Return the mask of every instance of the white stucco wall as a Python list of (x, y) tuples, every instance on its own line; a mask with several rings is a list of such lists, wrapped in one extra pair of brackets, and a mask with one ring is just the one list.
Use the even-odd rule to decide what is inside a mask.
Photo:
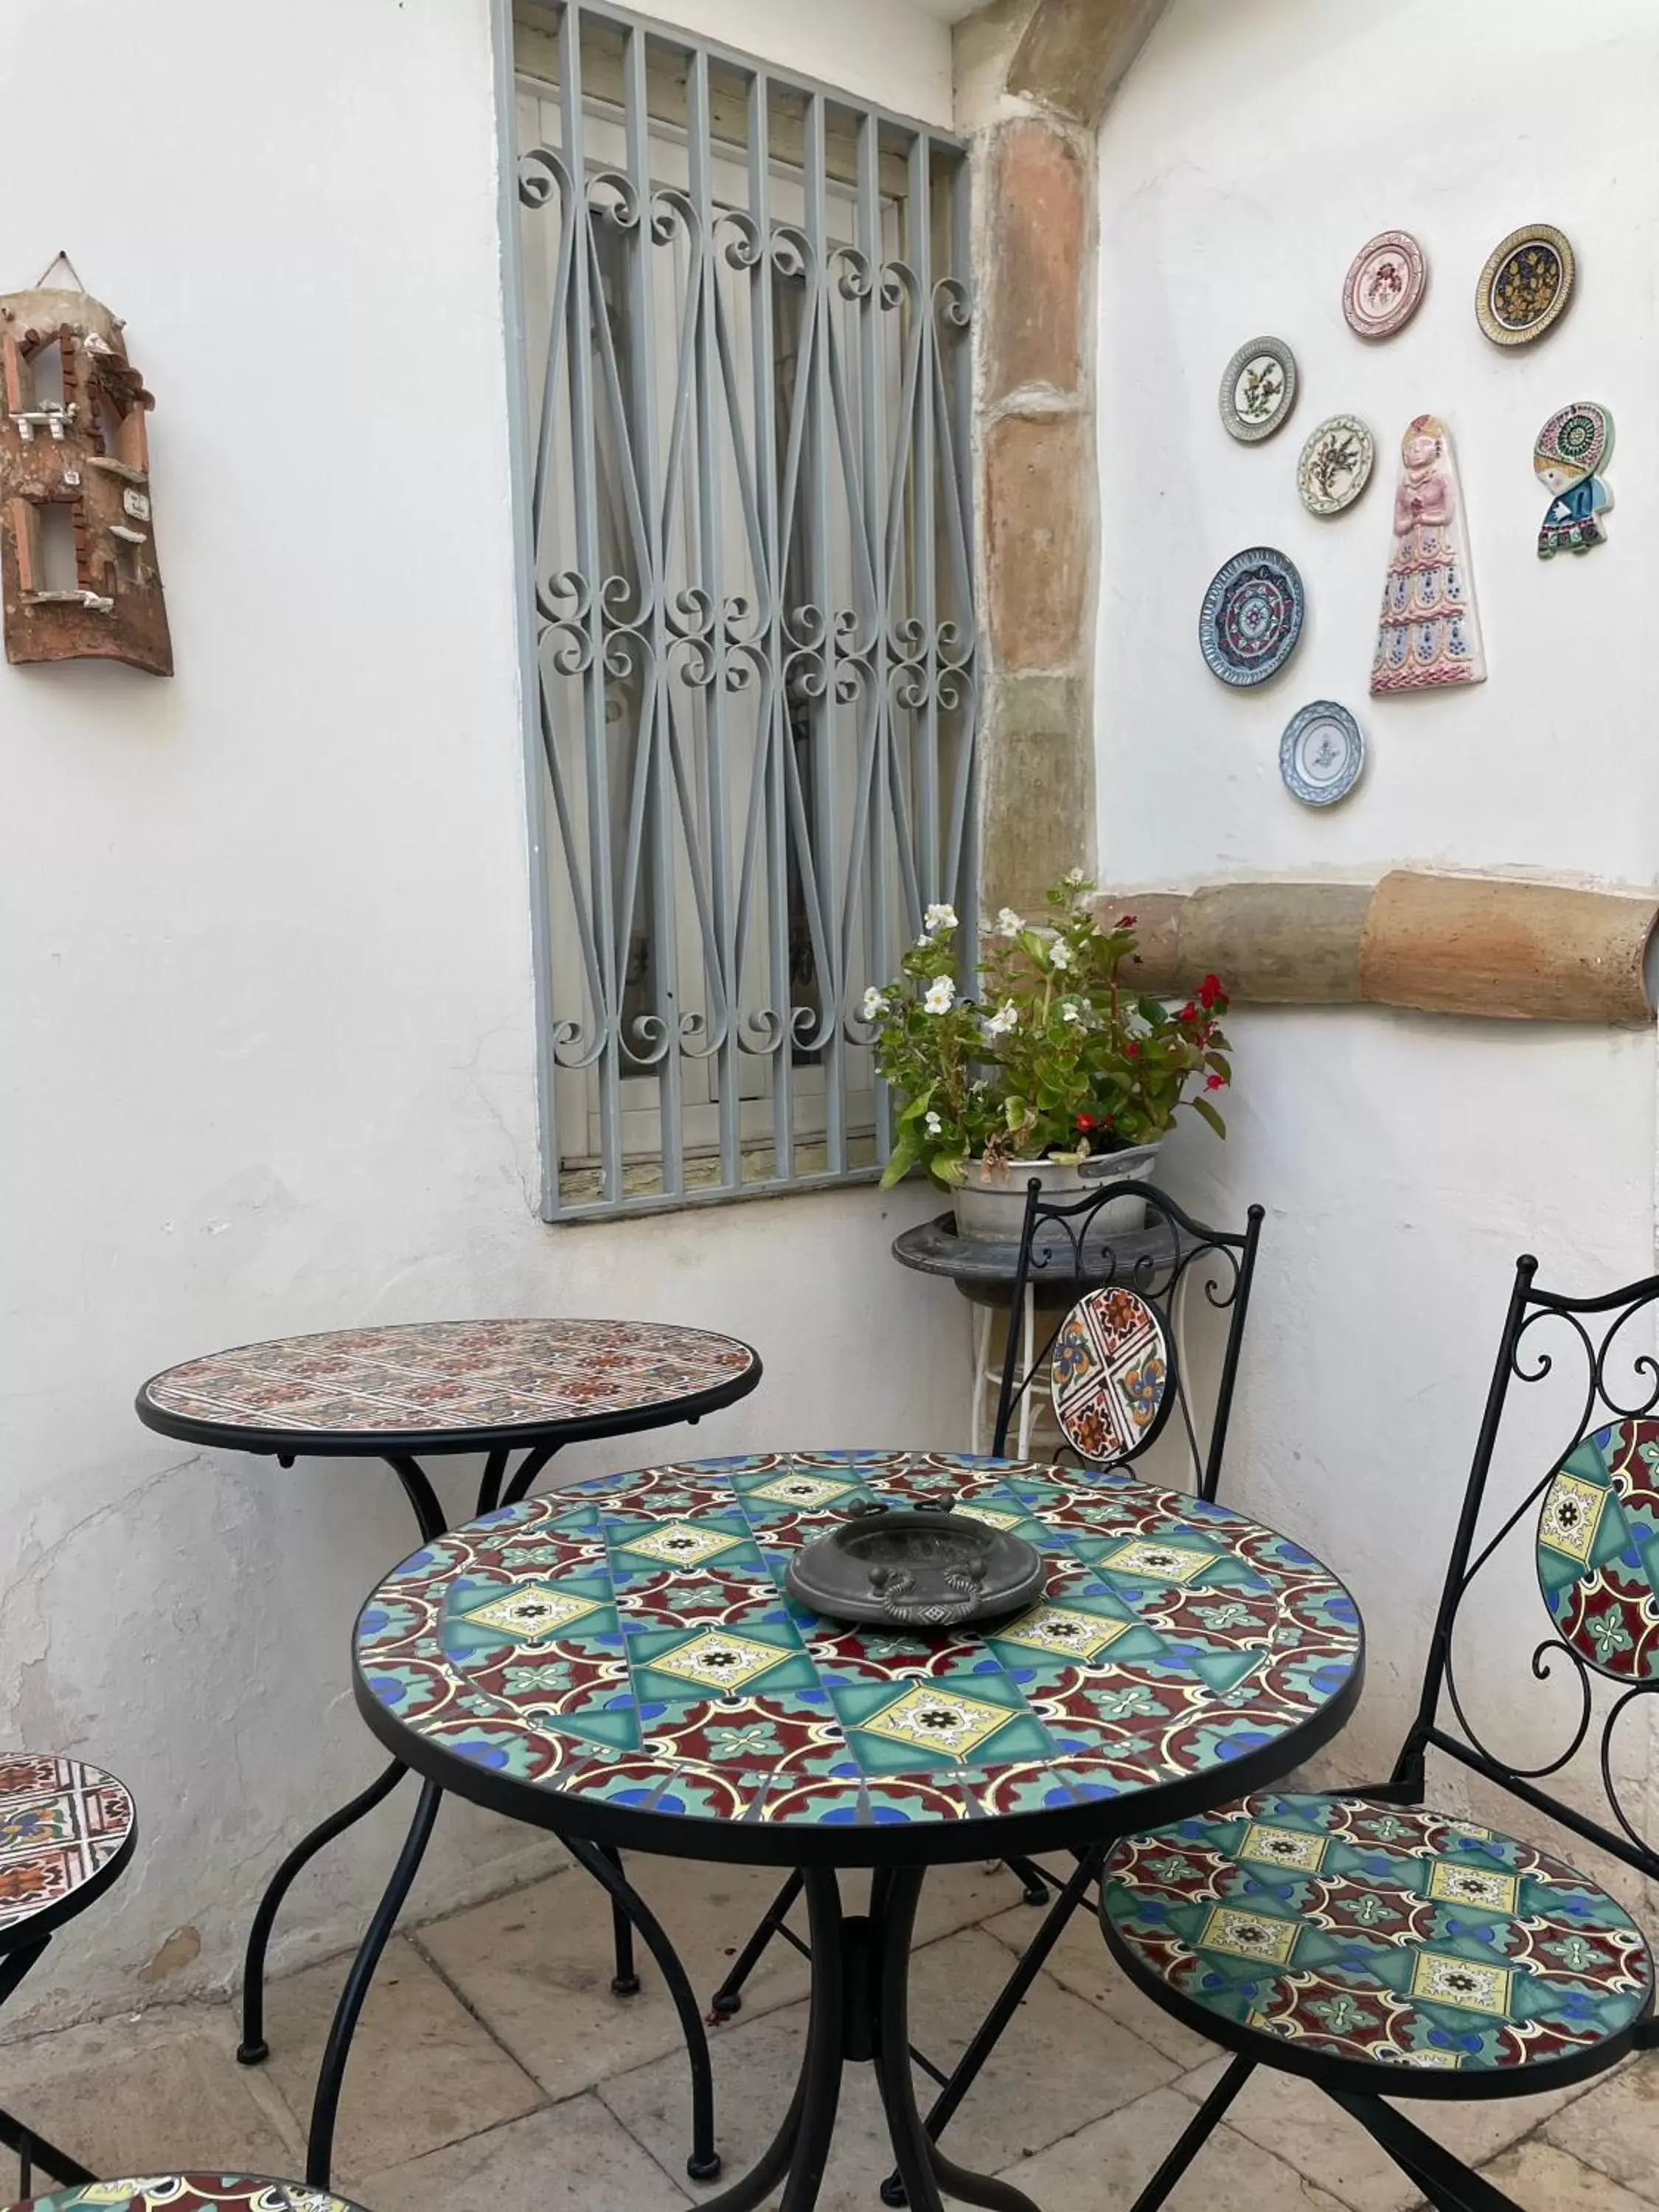
[[(131, 1875), (63, 1938), (5, 2024), (223, 1981), (262, 1878), (295, 1835), (380, 1763), (349, 1702), (346, 1635), (361, 1595), (411, 1541), (392, 1479), (370, 1467), (275, 1464), (173, 1447), (136, 1424), (132, 1391), (159, 1364), (249, 1337), (351, 1322), (501, 1311), (598, 1311), (723, 1325), (757, 1344), (769, 1374), (756, 1398), (701, 1425), (571, 1455), (573, 1468), (780, 1443), (952, 1442), (961, 1434), (965, 1337), (958, 1300), (895, 1267), (887, 1244), (930, 1200), (857, 1191), (602, 1227), (551, 1229), (539, 1223), (524, 799), (514, 637), (488, 0), (296, 0), (264, 24), (207, 0), (16, 0), (0, 52), (7, 287), (27, 285), (61, 246), (120, 315), (151, 389), (156, 523), (179, 673), (169, 684), (106, 665), (0, 671), (0, 1740), (100, 1759), (135, 1788), (144, 1837)], [(389, 1808), (307, 1876), (285, 1920), (287, 1955), (355, 1938), (407, 1814)], [(502, 1879), (540, 1848), (510, 1826), (450, 1808), (416, 1899), (428, 1907)], [(839, 59), (808, 0), (687, 3), (684, 17), (830, 76)], [(940, 115), (950, 37), (943, 23), (883, 4), (882, 92), (898, 108)], [(27, 71), (63, 39), (97, 63), (77, 74), (70, 127)], [(136, 1975), (174, 1929), (199, 1934), (200, 1955), (161, 1983)], [(470, 1465), (440, 1483), (458, 1509), (477, 1474)], [(868, 69), (870, 39), (838, 58)]]
[[(1565, 17), (1549, 0), (1408, 0), (1382, 11), (1346, 0), (1173, 0), (1103, 127), (1099, 384), (1103, 537), (1097, 694), (1101, 871), (1111, 883), (1172, 886), (1251, 876), (1372, 878), (1401, 862), (1646, 885), (1659, 870), (1650, 604), (1659, 526), (1649, 492), (1659, 426), (1652, 209), (1659, 194), (1659, 18), (1646, 0), (1607, 0)], [(1231, 1482), (1234, 1496), (1304, 1536), (1352, 1579), (1372, 1635), (1371, 1681), (1360, 1721), (1332, 1756), (1350, 1774), (1384, 1763), (1407, 1718), (1517, 1252), (1538, 1252), (1546, 1283), (1585, 1291), (1640, 1275), (1654, 1263), (1655, 1049), (1652, 1034), (1465, 1022), (1364, 1010), (1239, 1012), (1228, 1144), (1191, 1132), (1171, 1148), (1173, 1185), (1234, 1214), (1255, 1197), (1269, 1207)], [(1460, 459), (1491, 680), (1467, 695), (1373, 702), (1367, 690), (1401, 430), (1421, 410), (1447, 420)], [(1301, 568), (1310, 606), (1301, 648), (1283, 675), (1255, 692), (1228, 694), (1204, 668), (1194, 631), (1206, 580), (1232, 552), (1259, 542), (1282, 547)], [(1579, 397), (1609, 404), (1618, 423), (1609, 544), (1583, 560), (1537, 561), (1533, 435), (1553, 409)], [(1561, 225), (1578, 249), (1580, 295), (1557, 330), (1533, 347), (1500, 352), (1480, 333), (1472, 307), (1478, 271), (1498, 239), (1530, 218)], [(1280, 787), (1278, 738), (1296, 707), (1327, 696), (1351, 707), (1370, 749), (1360, 789), (1327, 815), (1303, 809)], [(1399, 226), (1422, 240), (1431, 270), (1425, 304), (1401, 336), (1372, 348), (1347, 331), (1340, 301), (1349, 259), (1371, 234)], [(1218, 422), (1215, 392), (1233, 349), (1260, 331), (1291, 343), (1304, 380), (1290, 426), (1260, 446), (1235, 444)], [(1379, 449), (1373, 485), (1346, 514), (1321, 522), (1300, 507), (1295, 464), (1307, 431), (1337, 411), (1364, 418)], [(1545, 1630), (1522, 1579), (1510, 1634), (1481, 1644), (1486, 1690)], [(1594, 84), (1593, 116), (1566, 88)]]

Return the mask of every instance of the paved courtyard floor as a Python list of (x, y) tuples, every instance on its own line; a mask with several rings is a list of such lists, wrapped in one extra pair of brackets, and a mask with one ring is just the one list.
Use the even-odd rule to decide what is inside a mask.
[[(609, 1917), (592, 1887), (568, 1870), (484, 1905), (409, 1929), (388, 1950), (347, 2075), (337, 2139), (337, 2185), (373, 2212), (475, 2212), (517, 2203), (560, 2212), (675, 2212), (712, 2191), (687, 2183), (688, 2094), (674, 2017), (647, 1960), (641, 1995), (621, 2002), (609, 1993)], [(0, 2046), (0, 2099), (105, 2176), (195, 2166), (299, 2175), (310, 2087), (345, 1961), (335, 1960), (276, 1982), (270, 1991), (269, 2063), (240, 2069), (229, 2007), (168, 2007)], [(1014, 2179), (1048, 2212), (1114, 2212), (1127, 2207), (1217, 2074), (1214, 2052), (1128, 1990), (1085, 1914), (1078, 1917), (947, 2139), (960, 2161)], [(1483, 2106), (1412, 2108), (1418, 2120), (1534, 2212), (1638, 2212), (1659, 2205), (1659, 2052), (1575, 2093)], [(1421, 2201), (1361, 2130), (1316, 2094), (1284, 2075), (1260, 2074), (1170, 2202), (1176, 2212), (1393, 2212)], [(913, 1977), (913, 2035), (938, 2060), (959, 2051), (1037, 1918), (1007, 1875), (970, 1867), (933, 1875), (924, 1892)], [(805, 1962), (777, 1944), (751, 1983), (740, 2017), (712, 2033), (726, 2178), (738, 2174), (770, 2136), (785, 2106), (805, 2026)], [(678, 1942), (699, 1990), (711, 1990), (771, 1894), (776, 1878), (749, 1870), (631, 1858), (630, 1871)], [(876, 2212), (887, 2155), (867, 2068), (850, 2069), (822, 2212)]]

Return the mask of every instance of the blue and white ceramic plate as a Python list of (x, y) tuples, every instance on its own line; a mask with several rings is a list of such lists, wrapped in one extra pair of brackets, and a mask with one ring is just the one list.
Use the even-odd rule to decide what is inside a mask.
[(1364, 738), (1352, 713), (1336, 702), (1318, 700), (1299, 709), (1285, 730), (1280, 744), (1279, 763), (1282, 779), (1291, 794), (1309, 806), (1328, 806), (1346, 796), (1358, 780), (1364, 763)]
[(1213, 577), (1204, 599), (1199, 628), (1200, 648), (1209, 669), (1220, 681), (1234, 687), (1251, 687), (1270, 678), (1287, 661), (1300, 638), (1304, 607), (1304, 587), (1297, 568), (1285, 555), (1271, 548), (1256, 547), (1236, 554)]

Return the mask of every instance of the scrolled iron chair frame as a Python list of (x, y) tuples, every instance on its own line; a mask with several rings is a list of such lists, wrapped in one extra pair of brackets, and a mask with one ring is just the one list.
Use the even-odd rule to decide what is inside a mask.
[[(1520, 1767), (1495, 1751), (1472, 1723), (1457, 1682), (1454, 1643), (1459, 1612), (1468, 1592), (1534, 1510), (1572, 1453), (1603, 1426), (1659, 1415), (1659, 1361), (1650, 1351), (1630, 1352), (1618, 1340), (1638, 1315), (1659, 1313), (1659, 1274), (1593, 1297), (1575, 1297), (1536, 1288), (1537, 1259), (1520, 1256), (1431, 1638), (1418, 1711), (1388, 1779), (1346, 1793), (1385, 1805), (1421, 1807), (1427, 1794), (1427, 1753), (1432, 1749), (1650, 1880), (1659, 1880), (1659, 1850), (1643, 1835), (1622, 1805), (1611, 1767), (1613, 1735), (1633, 1702), (1659, 1693), (1659, 1674), (1630, 1683), (1602, 1717), (1595, 1759), (1613, 1826), (1537, 1785), (1571, 1766), (1589, 1739), (1595, 1711), (1592, 1674), (1619, 1680), (1557, 1635), (1546, 1636), (1533, 1650), (1528, 1670), (1535, 1681), (1551, 1680), (1554, 1662), (1564, 1657), (1575, 1670), (1581, 1701), (1565, 1748), (1540, 1764)], [(1223, 2021), (1136, 1967), (1132, 1954), (1110, 1938), (1107, 1944), (1136, 1986), (1173, 2016), (1236, 2055), (1131, 2210), (1156, 2212), (1260, 2063), (1310, 2078), (1362, 2126), (1441, 2212), (1522, 2212), (1513, 2200), (1381, 2100), (1375, 2063), (1308, 2052)], [(1541, 1382), (1558, 1371), (1556, 1350), (1532, 1334), (1553, 1320), (1584, 1358), (1584, 1393), (1571, 1440), (1477, 1550), (1477, 1537), (1499, 1431), (1512, 1385)], [(1652, 1991), (1644, 2011), (1617, 2035), (1559, 2063), (1475, 2072), (1388, 2069), (1387, 2096), (1474, 2101), (1539, 2094), (1605, 2072), (1631, 2051), (1659, 2044)], [(1608, 1366), (1613, 1356), (1624, 1357), (1639, 1387), (1632, 1398), (1614, 1389)], [(1598, 1338), (1592, 1322), (1610, 1315)]]
[[(1127, 1466), (1151, 1449), (1179, 1409), (1198, 1497), (1212, 1503), (1218, 1490), (1265, 1208), (1253, 1203), (1242, 1231), (1221, 1231), (1197, 1220), (1165, 1191), (1136, 1178), (1113, 1182), (1070, 1200), (1047, 1197), (1035, 1176), (1028, 1184), (992, 1453), (1001, 1457), (1018, 1400), (1043, 1370), (1070, 1310), (1061, 1313), (1023, 1377), (1018, 1375), (1020, 1333), (1014, 1324), (1033, 1273), (1046, 1273), (1060, 1259), (1082, 1296), (1114, 1286), (1131, 1290), (1154, 1310), (1164, 1334), (1168, 1380), (1158, 1413), (1132, 1449), (1110, 1464)], [(1091, 1897), (1105, 1852), (1081, 1853), (1064, 1879), (1027, 1860), (1008, 1863), (1024, 1884), (1027, 1902), (1048, 1905), (1046, 1916), (950, 2074), (920, 2060), (939, 2089), (923, 2123), (935, 2142), (950, 2123), (1075, 1913)], [(1184, 1376), (1178, 1323), (1193, 1282), (1201, 1283), (1207, 1305), (1230, 1316), (1208, 1442), (1200, 1443)], [(1089, 1231), (1106, 1206), (1127, 1197), (1141, 1200), (1155, 1224), (1150, 1244), (1144, 1231), (1105, 1234), (1091, 1243)], [(906, 2202), (900, 2176), (891, 2173), (881, 2186), (883, 2200), (893, 2207)], [(1039, 1248), (1038, 1231), (1044, 1220), (1059, 1226), (1054, 1243)], [(1119, 1266), (1120, 1243), (1139, 1248)], [(1214, 1270), (1206, 1279), (1200, 1266), (1207, 1255)]]

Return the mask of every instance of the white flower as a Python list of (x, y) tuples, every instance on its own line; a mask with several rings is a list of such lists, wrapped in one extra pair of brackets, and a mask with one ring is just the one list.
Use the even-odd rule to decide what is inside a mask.
[(942, 1014), (951, 1009), (955, 1000), (955, 984), (949, 976), (937, 978), (929, 987), (924, 997), (924, 1009), (931, 1014)]
[(998, 914), (995, 925), (996, 933), (1003, 938), (1011, 939), (1018, 935), (1022, 927), (1021, 917), (1009, 907), (1004, 906)]
[(1066, 970), (1072, 963), (1072, 953), (1068, 944), (1062, 939), (1056, 939), (1049, 948), (1049, 964), (1055, 970)]
[(987, 1018), (984, 1024), (985, 1034), (990, 1037), (996, 1037), (1012, 1031), (1018, 1024), (1018, 1011), (1012, 1001), (1005, 1001), (994, 1014)]
[(942, 1120), (938, 1111), (929, 1110), (925, 1118), (925, 1124), (929, 1134), (936, 1136), (941, 1133), (943, 1127)]
[(954, 908), (947, 903), (933, 903), (927, 907), (924, 916), (925, 933), (929, 936), (943, 932), (954, 931), (959, 924)]
[(1065, 880), (1067, 884), (1075, 887), (1080, 886), (1087, 880), (1085, 871), (1079, 866), (1067, 872)]
[(888, 1011), (888, 1000), (882, 992), (872, 986), (865, 993), (861, 1006), (862, 1018), (867, 1022), (874, 1022)]
[(1063, 1020), (1069, 1024), (1076, 1024), (1080, 1022), (1082, 1018), (1081, 1010), (1077, 1000), (1068, 1000), (1062, 1003), (1061, 1012)]

